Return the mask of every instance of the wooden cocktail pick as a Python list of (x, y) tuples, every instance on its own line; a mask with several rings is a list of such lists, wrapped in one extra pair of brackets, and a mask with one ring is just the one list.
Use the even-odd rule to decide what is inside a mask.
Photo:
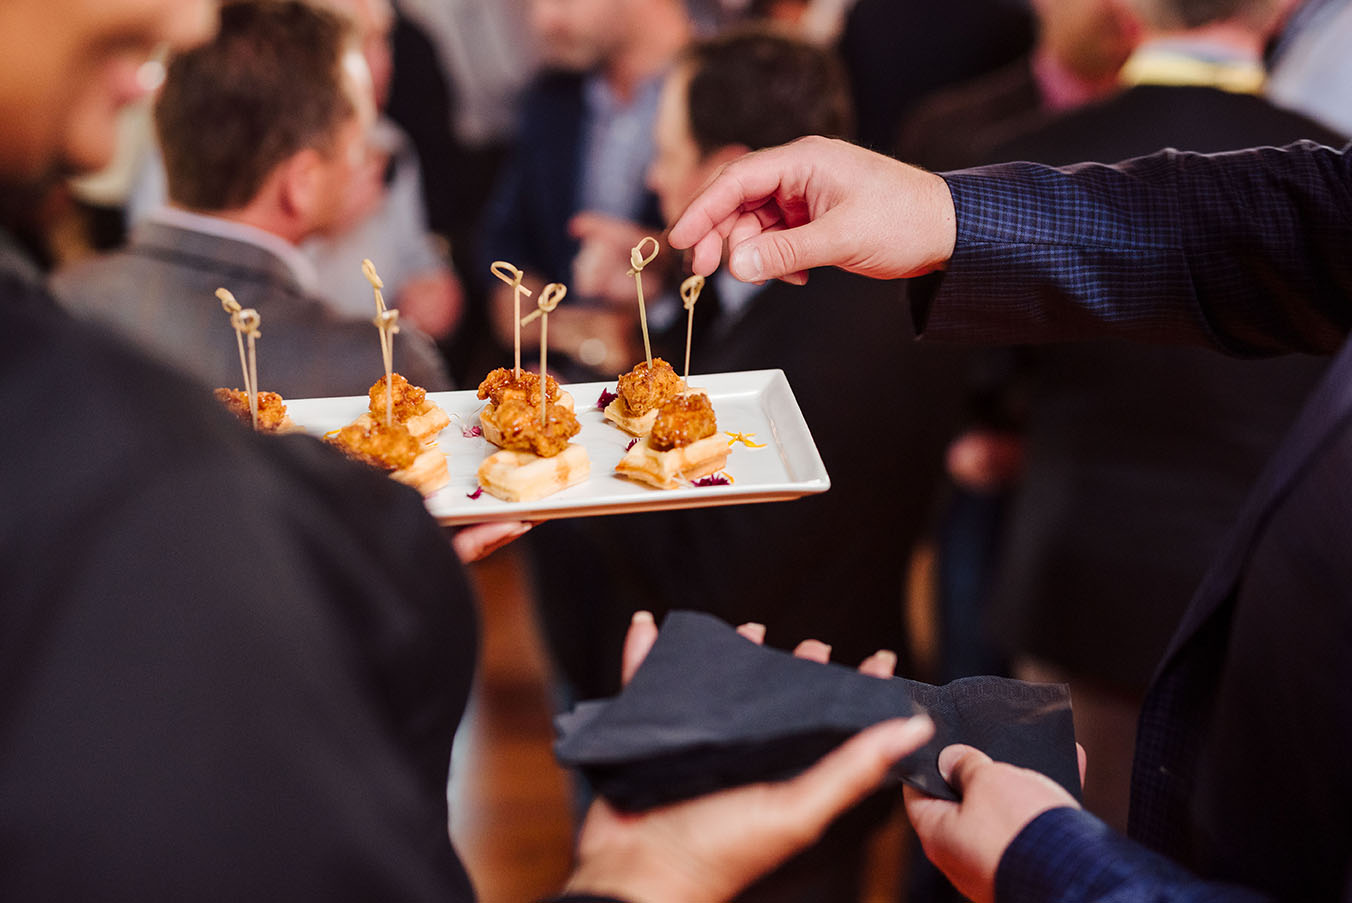
[(687, 333), (685, 352), (685, 361), (683, 378), (688, 386), (691, 350), (691, 341), (693, 326), (694, 307), (701, 293), (705, 283), (704, 277), (697, 274), (691, 276), (684, 280), (680, 288), (680, 294), (683, 305), (688, 312)]
[(258, 329), (262, 319), (255, 309), (243, 309), (231, 292), (221, 286), (214, 294), (221, 302), (223, 309), (230, 317), (231, 323), (235, 330), (241, 363), (244, 388), (249, 399), (252, 425), (257, 431), (257, 393), (256, 340), (262, 336)]
[(490, 269), (493, 275), (513, 288), (514, 314), (514, 379), (519, 382), (521, 376), (520, 355), (520, 346), (521, 308), (520, 300), (522, 295), (531, 296), (532, 292), (520, 283), (525, 273), (507, 261), (496, 261), (491, 264)]
[(540, 411), (542, 429), (547, 425), (547, 332), (548, 314), (554, 310), (567, 293), (567, 287), (560, 283), (551, 283), (545, 286), (537, 302), (537, 310), (528, 315), (519, 325), (525, 326), (537, 318), (541, 319), (540, 356), (540, 388), (541, 394)]
[(393, 396), (393, 385), (392, 381), (393, 369), (393, 336), (400, 330), (397, 324), (399, 311), (387, 309), (380, 312), (373, 320), (380, 333), (381, 347), (386, 376), (387, 390), (387, 398), (385, 423), (387, 427), (392, 426)]
[[(640, 316), (640, 322), (645, 350), (645, 356), (649, 369), (652, 365), (652, 357), (648, 330), (647, 326), (644, 294), (642, 280), (642, 272), (645, 267), (654, 260), (658, 253), (660, 248), (659, 244), (655, 238), (647, 236), (631, 249), (631, 267), (627, 273), (635, 278)], [(643, 249), (650, 242), (652, 246), (651, 253), (644, 254)]]
[(372, 287), (374, 295), (377, 313), (383, 313), (387, 308), (382, 295), (383, 281), (379, 276), (373, 263), (370, 259), (362, 259), (362, 272)]

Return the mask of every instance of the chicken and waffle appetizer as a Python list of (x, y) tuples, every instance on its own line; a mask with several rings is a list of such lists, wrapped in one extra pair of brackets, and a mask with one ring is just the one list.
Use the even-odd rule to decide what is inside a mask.
[[(497, 368), (489, 373), (478, 387), (478, 398), (489, 401), (480, 414), (480, 421), (484, 437), (490, 442), (503, 448), (512, 447), (502, 441), (499, 410), (505, 395), (514, 395), (525, 399), (538, 410), (540, 402), (540, 380), (538, 374), (524, 369), (520, 373), (520, 379), (515, 378), (514, 371), (509, 368)], [(560, 406), (572, 413), (574, 409), (574, 400), (568, 392), (562, 390), (554, 378), (547, 375), (545, 380), (547, 399), (551, 407)]]
[(327, 436), (326, 440), (350, 458), (387, 473), (394, 479), (429, 495), (450, 481), (446, 456), (436, 449), (425, 446), (404, 424), (395, 422), (388, 426), (381, 420), (365, 416)]
[[(449, 415), (434, 402), (427, 398), (426, 390), (412, 384), (396, 371), (390, 379), (393, 389), (392, 421), (404, 424), (412, 435), (422, 443), (430, 443), (450, 422)], [(387, 401), (389, 394), (386, 377), (381, 377), (369, 388), (369, 411), (358, 418), (357, 423), (365, 423), (378, 420), (383, 424), (389, 407)]]
[(486, 437), (492, 427), (503, 450), (487, 457), (476, 472), (480, 485), (492, 495), (510, 502), (533, 501), (586, 480), (591, 469), (586, 448), (568, 441), (581, 430), (569, 396), (567, 405), (553, 400), (561, 394), (556, 382), (547, 376), (547, 336), (548, 316), (567, 292), (563, 284), (551, 283), (541, 291), (537, 312), (519, 322), (526, 323), (537, 317), (541, 319), (541, 355), (539, 376), (516, 368), (511, 371), (493, 371), (480, 387), (479, 396), (491, 399), (492, 417), (481, 416)]
[[(477, 471), (479, 484), (492, 495), (510, 502), (533, 501), (582, 482), (590, 475), (589, 457), (584, 447), (569, 441), (582, 429), (573, 410), (561, 404), (548, 404), (545, 420), (540, 419), (540, 399), (537, 379), (534, 400), (524, 391), (509, 389), (502, 392), (495, 407), (494, 427), (498, 432), (496, 441), (503, 449), (486, 458)], [(485, 421), (485, 435), (489, 426)]]
[(616, 466), (616, 471), (625, 476), (661, 489), (675, 489), (721, 470), (726, 464), (730, 444), (718, 432), (714, 410), (707, 394), (697, 393), (676, 396), (656, 410), (650, 434), (633, 444)]
[(618, 376), (617, 395), (604, 409), (604, 416), (632, 435), (643, 436), (651, 432), (659, 408), (682, 393), (686, 387), (685, 383), (670, 364), (658, 356), (649, 363), (641, 360), (630, 372)]

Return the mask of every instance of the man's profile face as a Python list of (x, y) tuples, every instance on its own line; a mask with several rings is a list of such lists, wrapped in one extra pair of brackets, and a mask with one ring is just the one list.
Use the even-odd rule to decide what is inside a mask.
[(669, 74), (663, 86), (654, 129), (655, 154), (647, 174), (648, 185), (657, 196), (664, 220), (670, 225), (682, 213), (689, 202), (712, 174), (718, 163), (702, 154), (691, 133), (689, 120), (688, 91), (691, 74), (689, 65), (682, 65)]
[(543, 59), (547, 64), (574, 71), (585, 71), (605, 62), (624, 44), (628, 20), (628, 0), (530, 0), (531, 26), (538, 41)]
[(141, 69), (159, 47), (188, 47), (209, 37), (215, 24), (216, 4), (211, 0), (3, 0), (0, 4), (0, 140), (0, 177), (9, 182), (27, 182), (57, 172), (96, 169), (110, 162), (115, 146), (117, 112), (147, 92)]
[(322, 233), (347, 228), (357, 215), (347, 208), (355, 187), (359, 192), (361, 188), (353, 183), (366, 176), (378, 177), (378, 169), (372, 169), (370, 152), (371, 132), (377, 116), (372, 81), (363, 55), (355, 50), (349, 50), (344, 54), (341, 65), (341, 79), (342, 89), (353, 111), (336, 129), (332, 146), (324, 155), (319, 176), (326, 187), (319, 193), (317, 206), (309, 213), (311, 233)]

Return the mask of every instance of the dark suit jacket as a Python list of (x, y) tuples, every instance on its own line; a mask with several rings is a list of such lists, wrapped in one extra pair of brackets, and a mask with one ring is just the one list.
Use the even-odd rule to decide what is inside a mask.
[[(1140, 722), (1132, 798), (1131, 835), (1203, 875), (1289, 899), (1336, 899), (1347, 890), (1352, 852), (1352, 692), (1352, 557), (1346, 553), (1352, 518), (1352, 351), (1344, 347), (1255, 486), (1185, 614), (1152, 684)], [(1352, 157), (1347, 152), (1302, 144), (1209, 157), (1167, 152), (1115, 167), (1089, 166), (1060, 170), (1019, 164), (948, 175), (958, 213), (958, 246), (944, 275), (931, 278), (914, 311), (929, 335), (1042, 342), (1102, 333), (1142, 340), (1207, 344), (1235, 353), (1329, 352), (1343, 344), (1352, 321)], [(1083, 846), (1064, 846), (1038, 863), (1022, 846), (1010, 853), (1033, 871), (1050, 877), (1054, 857), (1066, 875), (1082, 864), (1085, 873), (1149, 888), (1157, 875), (1111, 858), (1109, 842), (1082, 831)]]
[[(1077, 675), (1142, 694), (1185, 606), (1253, 482), (1327, 364), (1324, 359), (1294, 356), (1258, 362), (1232, 360), (1207, 349), (1097, 342), (1038, 347), (1022, 355), (1029, 385), (1018, 393), (1026, 406), (1027, 470), (1007, 518), (1005, 554), (994, 584), (993, 631), (1012, 652), (1035, 655)], [(1301, 138), (1341, 144), (1341, 138), (1304, 116), (1278, 108), (1263, 98), (1197, 86), (1139, 86), (1049, 121), (988, 150), (988, 161), (1029, 160), (1056, 165), (1088, 160), (1110, 163), (1168, 146), (1203, 153), (1266, 144), (1284, 145)]]
[(0, 396), (13, 455), (0, 473), (0, 818), (0, 898), (7, 900), (288, 901), (473, 901), (471, 885), (447, 838), (446, 780), (454, 732), (468, 696), (475, 658), (475, 612), (462, 568), (416, 493), (349, 461), (310, 437), (257, 437), (203, 397), (200, 388), (106, 333), (60, 312), (49, 295), (1, 273)]
[[(230, 290), (242, 306), (255, 308), (262, 316), (257, 351), (259, 388), (290, 398), (361, 395), (385, 372), (378, 332), (370, 320), (340, 316), (315, 297), (306, 294), (282, 260), (262, 247), (148, 221), (135, 229), (127, 248), (74, 265), (53, 278), (53, 289), (66, 308), (108, 326), (148, 351), (211, 386), (242, 388), (242, 373), (234, 331), (213, 292), (220, 286)], [(416, 384), (435, 391), (451, 388), (438, 352), (428, 336), (405, 324), (395, 339), (394, 368)]]

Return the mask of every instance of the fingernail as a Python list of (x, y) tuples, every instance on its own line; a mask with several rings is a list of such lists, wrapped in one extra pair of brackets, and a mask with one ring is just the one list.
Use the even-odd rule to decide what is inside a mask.
[(766, 628), (764, 624), (753, 622), (748, 622), (741, 625), (737, 628), (737, 633), (747, 639), (757, 643), (763, 643), (766, 633)]
[(937, 765), (940, 775), (946, 782), (950, 780), (952, 770), (961, 755), (959, 748), (953, 744), (944, 748), (940, 753), (938, 757)]
[(760, 280), (764, 269), (762, 255), (757, 247), (742, 245), (733, 252), (730, 259), (730, 267), (734, 276), (740, 280), (750, 282)]
[(877, 651), (873, 656), (877, 664), (889, 670), (895, 670), (898, 660), (896, 653), (886, 649), (882, 649)]
[(645, 610), (635, 611), (631, 619), (631, 624), (638, 625), (649, 625), (655, 623), (654, 617), (651, 612)]

